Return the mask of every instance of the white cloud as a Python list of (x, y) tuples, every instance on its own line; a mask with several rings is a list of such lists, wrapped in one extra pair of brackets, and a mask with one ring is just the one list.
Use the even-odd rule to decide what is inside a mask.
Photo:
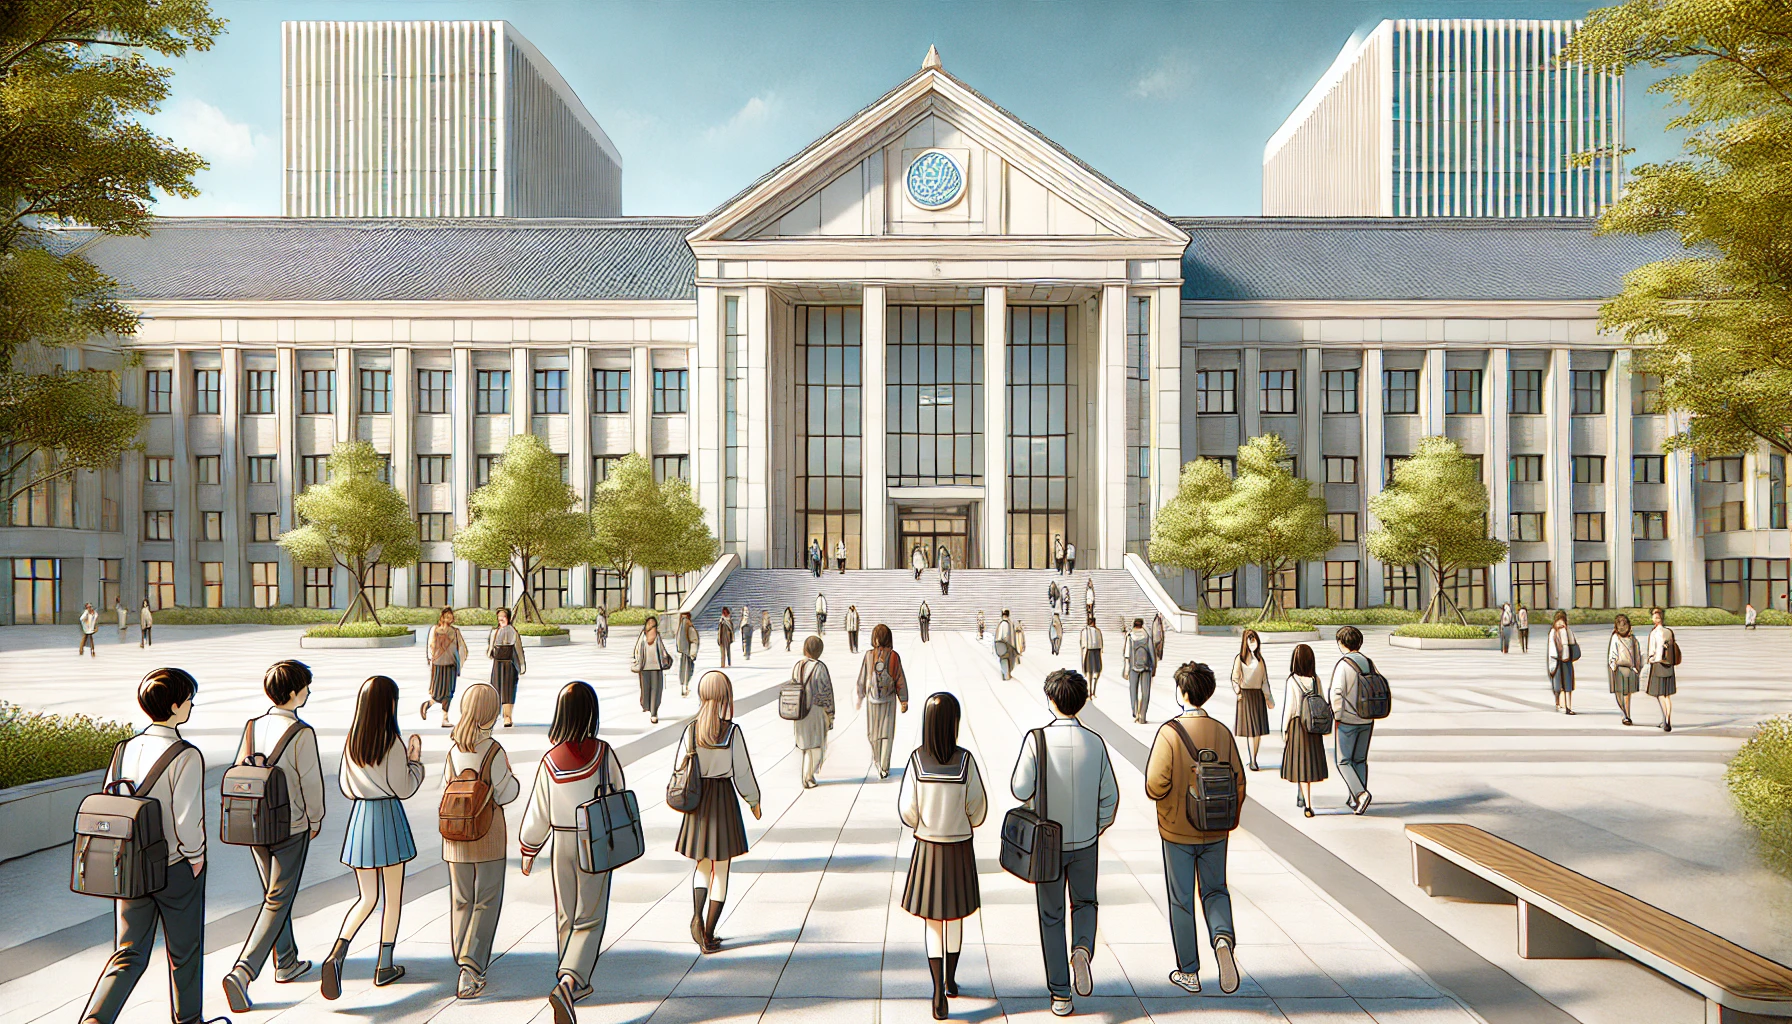
[(180, 96), (150, 120), (150, 126), (179, 145), (197, 152), (215, 167), (251, 165), (272, 153), (275, 143), (269, 136), (257, 131), (249, 124), (232, 120), (223, 110), (202, 100)]
[(780, 104), (775, 93), (768, 92), (751, 97), (732, 115), (724, 122), (710, 127), (703, 132), (705, 140), (713, 143), (733, 139), (762, 128), (772, 119)]
[(1194, 76), (1195, 66), (1186, 54), (1173, 53), (1165, 55), (1136, 79), (1129, 92), (1135, 97), (1142, 99), (1157, 99), (1169, 96), (1181, 90)]

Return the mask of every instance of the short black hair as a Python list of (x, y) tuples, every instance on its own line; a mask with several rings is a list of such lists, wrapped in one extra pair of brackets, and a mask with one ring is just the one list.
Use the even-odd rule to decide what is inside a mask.
[(809, 658), (819, 658), (824, 649), (824, 641), (819, 635), (812, 635), (803, 642), (803, 654)]
[(163, 667), (151, 671), (142, 679), (137, 692), (137, 700), (140, 707), (153, 722), (160, 722), (171, 718), (176, 707), (193, 699), (197, 689), (196, 679), (185, 670), (173, 667)]
[(1179, 667), (1173, 675), (1179, 691), (1190, 706), (1200, 708), (1213, 696), (1216, 688), (1215, 676), (1211, 667), (1204, 663), (1188, 662)]
[(1361, 630), (1354, 626), (1346, 625), (1337, 628), (1335, 632), (1335, 640), (1349, 651), (1358, 651), (1362, 646), (1364, 638)]
[(1132, 624), (1134, 628), (1141, 628), (1144, 624), (1143, 619), (1139, 617), (1135, 617)]
[(263, 683), (264, 692), (275, 705), (283, 704), (311, 684), (313, 676), (308, 666), (296, 660), (288, 659), (274, 663), (266, 672)]
[(595, 737), (599, 721), (599, 703), (594, 690), (587, 682), (574, 680), (563, 687), (558, 696), (548, 739), (553, 744), (579, 741)]
[(1056, 669), (1045, 677), (1043, 688), (1046, 695), (1057, 709), (1067, 715), (1076, 715), (1088, 701), (1087, 679), (1079, 672), (1069, 669)]

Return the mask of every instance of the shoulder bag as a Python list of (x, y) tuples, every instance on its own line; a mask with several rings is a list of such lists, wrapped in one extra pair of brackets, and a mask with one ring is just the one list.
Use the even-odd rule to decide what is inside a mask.
[(1046, 796), (1049, 767), (1043, 729), (1033, 729), (1030, 734), (1037, 744), (1038, 754), (1036, 777), (1035, 809), (1022, 805), (1009, 810), (1004, 818), (1001, 831), (1000, 863), (1003, 868), (1020, 879), (1032, 883), (1055, 882), (1062, 874), (1062, 827), (1047, 816)]
[(601, 779), (595, 798), (577, 807), (576, 814), (580, 870), (589, 874), (610, 871), (638, 859), (644, 852), (644, 837), (637, 797), (632, 790), (615, 790), (608, 777), (609, 746), (600, 742), (599, 752)]
[(685, 755), (679, 761), (672, 772), (667, 785), (666, 803), (672, 810), (687, 814), (696, 810), (700, 803), (702, 778), (697, 748), (696, 726), (694, 722), (690, 727)]

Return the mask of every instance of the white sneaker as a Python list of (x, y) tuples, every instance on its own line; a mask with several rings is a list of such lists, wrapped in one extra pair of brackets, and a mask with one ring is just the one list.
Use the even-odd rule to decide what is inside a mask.
[(1073, 1005), (1070, 998), (1061, 998), (1053, 997), (1051, 1005), (1051, 1012), (1056, 1016), (1063, 1017), (1071, 1015), (1073, 1011)]
[(1198, 975), (1194, 973), (1178, 971), (1172, 971), (1169, 975), (1169, 981), (1173, 984), (1192, 994), (1199, 994), (1201, 990), (1201, 985)]
[(1223, 937), (1214, 944), (1214, 951), (1217, 965), (1221, 991), (1226, 994), (1232, 994), (1239, 988), (1240, 976), (1231, 941)]
[(1089, 951), (1081, 947), (1072, 948), (1069, 960), (1073, 990), (1077, 996), (1088, 997), (1092, 992), (1092, 976)]

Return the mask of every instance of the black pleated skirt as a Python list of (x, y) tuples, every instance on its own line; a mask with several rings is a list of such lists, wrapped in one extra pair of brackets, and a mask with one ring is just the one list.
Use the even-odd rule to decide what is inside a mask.
[(1085, 676), (1090, 677), (1099, 675), (1102, 670), (1102, 648), (1097, 648), (1084, 649), (1082, 660), (1082, 669)]
[(1311, 783), (1325, 781), (1328, 777), (1329, 771), (1324, 744), (1324, 736), (1309, 733), (1296, 714), (1291, 720), (1285, 734), (1285, 746), (1279, 776), (1286, 781), (1298, 783)]
[(976, 912), (980, 906), (980, 893), (972, 840), (940, 843), (917, 839), (911, 857), (902, 900), (903, 908), (911, 914), (929, 920), (959, 920)]
[(748, 843), (736, 791), (731, 777), (703, 777), (701, 784), (700, 800), (697, 809), (685, 815), (676, 842), (676, 852), (693, 860), (727, 860), (747, 853)]
[(511, 659), (493, 659), (490, 684), (499, 691), (501, 704), (515, 704), (519, 675), (515, 661)]
[(432, 701), (446, 706), (450, 704), (455, 692), (460, 668), (454, 663), (432, 665), (430, 696)]
[(1264, 691), (1258, 688), (1246, 688), (1239, 692), (1236, 705), (1234, 734), (1244, 738), (1263, 736), (1269, 734), (1268, 714)]

